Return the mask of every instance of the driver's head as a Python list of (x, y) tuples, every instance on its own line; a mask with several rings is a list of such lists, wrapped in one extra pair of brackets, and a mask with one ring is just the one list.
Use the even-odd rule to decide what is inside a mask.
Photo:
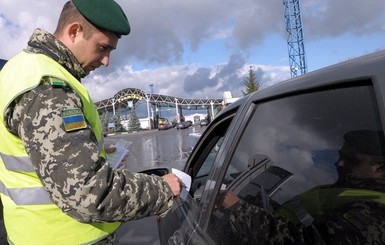
[(344, 136), (344, 142), (342, 147), (339, 151), (340, 155), (338, 162), (336, 164), (338, 173), (340, 177), (350, 174), (360, 178), (368, 178), (385, 179), (385, 139), (383, 131), (360, 130), (348, 132)]

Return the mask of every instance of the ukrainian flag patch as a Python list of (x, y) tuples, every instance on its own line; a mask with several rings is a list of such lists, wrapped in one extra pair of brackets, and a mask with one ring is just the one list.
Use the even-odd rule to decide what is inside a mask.
[(87, 125), (82, 111), (78, 108), (69, 108), (71, 109), (66, 109), (62, 110), (62, 113), (61, 113), (65, 130), (67, 132), (87, 128)]

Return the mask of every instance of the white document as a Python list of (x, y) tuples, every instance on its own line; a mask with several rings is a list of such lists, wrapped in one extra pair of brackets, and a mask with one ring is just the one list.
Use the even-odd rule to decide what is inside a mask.
[(124, 158), (128, 153), (128, 149), (127, 149), (130, 144), (130, 142), (120, 139), (116, 144), (109, 146), (111, 147), (115, 147), (116, 149), (116, 151), (110, 154), (106, 154), (107, 158), (107, 161), (113, 169), (115, 169), (119, 167), (121, 163)]
[(191, 186), (191, 176), (190, 176), (182, 171), (174, 168), (172, 168), (172, 173), (174, 173), (177, 177), (181, 179), (182, 183), (182, 189), (180, 194), (180, 198), (184, 200), (186, 200), (187, 196), (189, 192), (189, 190)]
[(115, 169), (119, 167), (122, 161), (127, 154), (128, 153), (128, 149), (121, 147), (116, 147), (116, 151), (110, 154), (106, 154), (107, 158), (107, 161), (113, 169)]

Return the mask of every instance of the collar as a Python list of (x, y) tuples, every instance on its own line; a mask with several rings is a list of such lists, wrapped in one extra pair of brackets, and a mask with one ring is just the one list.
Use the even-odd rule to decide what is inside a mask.
[(71, 51), (59, 40), (53, 35), (46, 31), (42, 29), (36, 28), (30, 38), (26, 51), (33, 53), (43, 54), (53, 59), (68, 70), (71, 74), (79, 80), (87, 75), (85, 71), (75, 57)]

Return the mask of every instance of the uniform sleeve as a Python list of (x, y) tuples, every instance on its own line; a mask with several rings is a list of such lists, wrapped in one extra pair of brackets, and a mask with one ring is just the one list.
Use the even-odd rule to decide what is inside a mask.
[(383, 204), (375, 202), (364, 202), (362, 201), (348, 204), (330, 213), (321, 215), (320, 217), (315, 220), (314, 224), (321, 235), (326, 244), (385, 244), (385, 209)]
[(237, 236), (238, 241), (243, 241), (243, 244), (310, 244), (314, 245), (323, 244), (385, 244), (385, 237), (384, 218), (385, 216), (384, 205), (374, 202), (359, 202), (346, 205), (327, 214), (323, 214), (317, 217), (312, 225), (306, 227), (301, 225), (295, 225), (285, 218), (273, 216), (271, 213), (262, 208), (252, 205), (241, 200), (237, 204), (230, 208), (230, 215), (229, 220), (233, 229), (233, 233)]
[(8, 119), (11, 130), (17, 132), (22, 141), (38, 175), (54, 203), (66, 213), (81, 222), (107, 222), (132, 220), (152, 215), (163, 215), (171, 208), (173, 200), (171, 189), (162, 178), (150, 176), (144, 174), (132, 173), (127, 170), (117, 169), (113, 170), (104, 159), (99, 157), (97, 141), (90, 127), (78, 131), (66, 132), (62, 121), (61, 110), (71, 108), (82, 108), (80, 98), (71, 90), (53, 87), (49, 84), (42, 84), (35, 89), (27, 93), (15, 104), (13, 112)]
[(287, 219), (274, 217), (271, 213), (262, 208), (248, 203), (242, 200), (230, 208), (230, 213), (229, 220), (234, 231), (233, 232), (238, 236), (240, 241), (243, 241), (242, 244), (304, 244), (302, 229), (289, 222)]

